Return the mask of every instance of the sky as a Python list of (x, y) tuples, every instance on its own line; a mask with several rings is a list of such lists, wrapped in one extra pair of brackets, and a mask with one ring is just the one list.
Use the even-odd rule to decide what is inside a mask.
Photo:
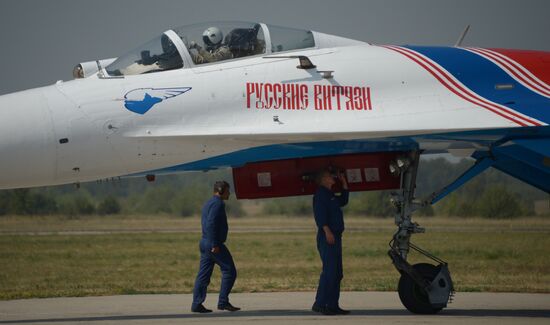
[(472, 25), (463, 45), (469, 46), (528, 49), (550, 51), (550, 0), (458, 0), (339, 0), (335, 1), (291, 0), (235, 0), (227, 1), (147, 0), (50, 0), (46, 1), (14, 0), (0, 0), (0, 94), (53, 84), (58, 80), (71, 80), (73, 67), (80, 62), (116, 57), (173, 27), (208, 21), (229, 20), (251, 21), (307, 29), (380, 44), (453, 45), (467, 25)]

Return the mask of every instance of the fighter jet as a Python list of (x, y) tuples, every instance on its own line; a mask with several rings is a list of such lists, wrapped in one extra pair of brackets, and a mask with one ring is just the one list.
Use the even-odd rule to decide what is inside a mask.
[[(74, 70), (74, 80), (6, 95), (0, 97), (0, 188), (4, 189), (84, 182), (108, 178), (145, 176), (152, 181), (154, 175), (232, 167), (237, 198), (262, 198), (312, 194), (315, 188), (311, 177), (316, 171), (327, 168), (344, 173), (352, 191), (392, 189), (397, 230), (390, 244), (389, 256), (401, 275), (398, 288), (400, 298), (406, 308), (415, 313), (436, 313), (445, 307), (454, 293), (448, 263), (411, 243), (411, 235), (424, 230), (410, 218), (415, 210), (438, 201), (490, 166), (548, 192), (550, 185), (550, 52), (453, 46), (445, 47), (378, 45), (312, 31), (258, 23), (236, 22), (212, 22), (170, 29), (148, 42), (118, 57), (79, 63)], [(476, 163), (455, 181), (426, 198), (415, 198), (415, 181), (420, 155), (447, 153), (475, 159)], [(436, 264), (409, 264), (406, 259), (411, 249), (431, 258)]]

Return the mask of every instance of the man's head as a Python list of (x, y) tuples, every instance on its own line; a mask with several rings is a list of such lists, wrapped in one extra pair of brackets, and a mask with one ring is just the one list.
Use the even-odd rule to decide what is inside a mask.
[(220, 46), (223, 39), (223, 34), (221, 30), (217, 27), (213, 26), (214, 27), (210, 27), (203, 32), (203, 41), (207, 47), (208, 48), (217, 48)]
[(332, 189), (332, 187), (335, 183), (335, 180), (332, 174), (329, 170), (322, 170), (317, 174), (316, 181), (319, 186), (323, 186), (327, 188), (328, 189)]
[(219, 196), (222, 200), (226, 200), (229, 198), (230, 194), (230, 184), (225, 181), (216, 181), (214, 184), (214, 190), (213, 188), (214, 195), (215, 195)]

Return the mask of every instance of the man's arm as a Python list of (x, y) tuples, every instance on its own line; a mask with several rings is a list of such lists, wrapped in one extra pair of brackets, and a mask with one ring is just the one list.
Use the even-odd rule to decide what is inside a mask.
[(211, 245), (211, 251), (215, 253), (219, 252), (219, 247), (221, 243), (218, 242), (219, 229), (219, 219), (221, 215), (223, 207), (221, 202), (214, 202), (212, 206), (208, 212), (206, 226), (206, 234), (207, 238)]
[(194, 63), (197, 64), (208, 63), (208, 61), (197, 51), (189, 51), (190, 54)]
[(220, 47), (212, 53), (209, 52), (201, 48), (198, 50), (199, 54), (202, 58), (204, 60), (207, 62), (214, 62), (229, 59), (233, 56), (232, 55), (228, 48), (224, 47)]
[(329, 245), (333, 245), (335, 242), (335, 238), (331, 230), (328, 226), (323, 226), (323, 229), (325, 233), (325, 236), (326, 240)]
[(314, 197), (313, 205), (314, 211), (315, 220), (318, 227), (319, 228), (323, 229), (327, 243), (331, 245), (335, 243), (334, 235), (328, 225), (328, 207), (326, 206), (326, 202), (324, 198), (320, 197)]
[(339, 202), (339, 203), (341, 207), (346, 206), (349, 200), (349, 192), (347, 189), (343, 189), (340, 195), (336, 197)]
[(344, 174), (340, 173), (338, 177), (342, 185), (342, 189), (343, 189), (340, 196), (337, 196), (337, 198), (341, 207), (342, 207), (348, 204), (349, 198), (348, 184), (346, 178)]
[(316, 195), (313, 199), (313, 206), (315, 221), (318, 228), (323, 228), (324, 226), (328, 226), (328, 209), (326, 205), (325, 199), (320, 195)]

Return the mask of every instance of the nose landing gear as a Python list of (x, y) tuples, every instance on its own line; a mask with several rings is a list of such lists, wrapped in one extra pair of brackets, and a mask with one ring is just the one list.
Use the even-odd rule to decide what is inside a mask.
[[(414, 193), (419, 160), (419, 151), (412, 151), (409, 157), (400, 158), (389, 167), (393, 174), (401, 176), (401, 190), (397, 193), (392, 193), (392, 202), (396, 209), (395, 222), (398, 228), (391, 241), (388, 253), (394, 265), (401, 275), (398, 286), (399, 297), (404, 306), (411, 312), (421, 314), (434, 314), (446, 307), (448, 302), (452, 301), (454, 293), (453, 285), (447, 263), (410, 242), (411, 235), (415, 233), (423, 233), (425, 230), (411, 220), (412, 213), (417, 209), (426, 205), (426, 202), (419, 202), (414, 200)], [(423, 263), (412, 265), (406, 261), (410, 249), (415, 251), (435, 261), (438, 265)]]
[(403, 304), (409, 311), (419, 314), (435, 314), (447, 306), (452, 300), (454, 293), (453, 285), (450, 273), (448, 268), (448, 264), (409, 242), (410, 248), (438, 262), (438, 266), (426, 263), (410, 264), (392, 249), (388, 252), (394, 265), (401, 275), (398, 285), (398, 291), (400, 299)]
[(420, 275), (425, 282), (429, 283), (427, 288), (420, 285), (409, 275), (405, 273), (401, 275), (398, 286), (398, 291), (400, 299), (404, 306), (411, 312), (419, 314), (434, 314), (446, 307), (448, 297), (441, 296), (435, 298), (442, 298), (437, 303), (432, 295), (433, 290), (441, 291), (449, 285), (448, 282), (440, 278), (441, 269), (446, 266), (441, 264), (438, 266), (426, 263), (419, 263), (412, 266), (415, 272)]

